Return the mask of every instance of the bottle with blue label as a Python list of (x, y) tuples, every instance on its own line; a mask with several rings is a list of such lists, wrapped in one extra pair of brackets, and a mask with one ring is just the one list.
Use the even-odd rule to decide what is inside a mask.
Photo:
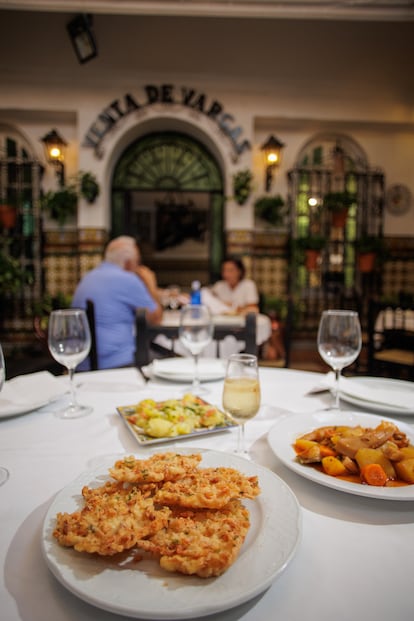
[(200, 305), (201, 303), (201, 286), (200, 281), (196, 280), (192, 282), (191, 287), (191, 295), (190, 300), (191, 304), (196, 305)]

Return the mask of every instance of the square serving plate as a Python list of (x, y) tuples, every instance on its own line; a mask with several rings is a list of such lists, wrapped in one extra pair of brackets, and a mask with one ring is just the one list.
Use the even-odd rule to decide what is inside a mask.
[(189, 433), (170, 437), (155, 438), (148, 435), (141, 429), (128, 421), (128, 417), (136, 412), (136, 405), (117, 406), (117, 411), (132, 435), (141, 445), (150, 445), (164, 443), (173, 441), (175, 442), (183, 439), (192, 438), (196, 438), (200, 436), (226, 431), (233, 427), (237, 427), (237, 426), (226, 413), (224, 413), (225, 423), (214, 427), (201, 428)]

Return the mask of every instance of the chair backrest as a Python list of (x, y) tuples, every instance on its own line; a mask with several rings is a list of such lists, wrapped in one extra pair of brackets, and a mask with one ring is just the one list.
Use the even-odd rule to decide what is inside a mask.
[[(163, 335), (173, 342), (178, 339), (179, 325), (174, 326), (154, 325), (149, 323), (146, 318), (146, 310), (142, 308), (138, 308), (136, 314), (136, 348), (135, 359), (137, 367), (142, 367), (150, 362), (154, 354), (163, 357), (172, 357), (178, 355), (171, 349), (167, 349), (153, 342), (158, 335)], [(219, 344), (226, 336), (234, 336), (237, 340), (241, 340), (245, 342), (245, 352), (257, 355), (256, 334), (256, 313), (250, 313), (246, 315), (244, 324), (238, 325), (227, 324), (219, 325), (215, 325), (213, 340), (217, 342), (216, 355), (219, 356)]]
[(98, 366), (97, 343), (96, 335), (95, 312), (94, 304), (92, 300), (88, 299), (86, 302), (86, 314), (88, 319), (91, 335), (91, 347), (89, 355), (90, 365), (90, 370), (98, 370), (99, 366)]
[(370, 374), (385, 373), (391, 377), (400, 377), (402, 370), (408, 371), (410, 377), (414, 380), (414, 308), (371, 300), (369, 304), (368, 323), (368, 370)]

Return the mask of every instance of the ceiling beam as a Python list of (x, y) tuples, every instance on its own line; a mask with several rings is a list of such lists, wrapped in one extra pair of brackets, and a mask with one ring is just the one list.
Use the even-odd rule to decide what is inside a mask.
[(90, 0), (86, 3), (82, 0), (0, 0), (0, 9), (51, 12), (108, 14), (127, 15), (157, 15), (236, 18), (319, 19), (350, 20), (355, 21), (414, 21), (414, 0), (251, 0), (208, 0)]

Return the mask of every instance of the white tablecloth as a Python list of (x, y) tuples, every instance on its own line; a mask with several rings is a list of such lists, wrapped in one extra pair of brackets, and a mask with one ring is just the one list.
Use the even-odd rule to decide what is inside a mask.
[[(414, 503), (373, 500), (325, 488), (298, 476), (283, 466), (272, 453), (267, 443), (266, 432), (283, 411), (311, 412), (328, 403), (330, 396), (326, 393), (311, 396), (304, 394), (320, 380), (317, 374), (290, 370), (261, 368), (262, 407), (258, 416), (246, 424), (246, 435), (253, 459), (281, 476), (296, 494), (303, 511), (303, 536), (296, 554), (286, 569), (267, 591), (250, 602), (211, 617), (216, 621), (267, 621), (271, 619), (289, 621), (347, 621), (359, 619), (410, 621), (413, 617)], [(91, 416), (73, 420), (60, 420), (52, 413), (65, 399), (26, 415), (0, 420), (0, 463), (10, 470), (10, 478), (0, 489), (0, 554), (3, 571), (0, 581), (0, 620), (7, 621), (113, 621), (123, 618), (89, 605), (70, 593), (51, 575), (41, 554), (40, 539), (43, 520), (48, 506), (56, 493), (84, 471), (109, 455), (132, 454), (145, 455), (148, 449), (139, 447), (115, 412), (115, 406), (133, 403), (148, 395), (158, 398), (179, 395), (183, 389), (179, 385), (157, 382), (145, 384), (134, 368), (77, 375), (80, 401), (94, 405)], [(175, 447), (194, 446), (229, 451), (235, 447), (236, 430), (163, 446)], [(209, 401), (220, 404), (222, 385), (221, 381), (207, 384)], [(404, 417), (405, 422), (414, 422), (413, 418)]]

